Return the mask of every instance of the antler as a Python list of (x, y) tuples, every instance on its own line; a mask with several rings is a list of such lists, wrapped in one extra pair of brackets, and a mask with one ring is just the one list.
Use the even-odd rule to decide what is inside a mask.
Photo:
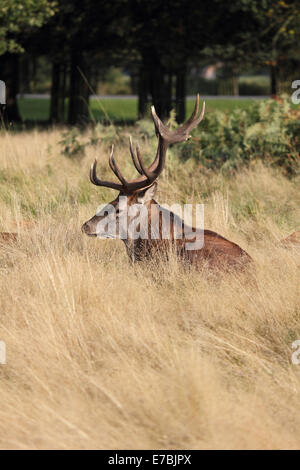
[[(139, 174), (140, 172), (141, 176), (143, 173), (138, 160), (135, 154), (133, 149), (131, 135), (129, 139), (129, 144), (131, 156), (135, 167)], [(138, 158), (140, 158), (139, 150), (138, 146), (136, 146), (136, 151), (138, 156), (139, 156)]]
[(172, 132), (166, 125), (164, 125), (160, 119), (156, 114), (154, 106), (151, 107), (152, 114), (156, 129), (158, 133), (169, 145), (173, 143), (181, 142), (186, 140), (190, 137), (189, 132), (197, 126), (202, 120), (204, 116), (205, 110), (205, 102), (203, 102), (201, 111), (199, 117), (195, 119), (198, 113), (199, 109), (199, 94), (197, 94), (194, 110), (192, 114), (185, 124), (184, 124), (179, 128)]
[[(98, 186), (109, 187), (107, 188), (115, 189), (121, 191), (124, 187), (120, 184), (103, 180), (102, 180), (98, 178), (96, 172), (97, 164), (97, 160), (96, 158), (94, 162), (91, 166), (90, 171), (90, 181), (94, 184)], [(111, 155), (112, 157), (113, 151), (113, 145)], [(109, 162), (112, 159), (110, 158)]]
[(169, 127), (164, 125), (156, 113), (154, 106), (151, 107), (152, 115), (158, 136), (158, 147), (156, 156), (153, 162), (148, 168), (145, 166), (138, 147), (136, 147), (136, 155), (134, 152), (131, 139), (130, 137), (129, 148), (133, 162), (136, 169), (141, 176), (129, 182), (123, 176), (115, 161), (113, 153), (114, 147), (112, 146), (109, 162), (110, 167), (119, 180), (121, 184), (102, 180), (99, 179), (96, 174), (97, 160), (92, 164), (90, 172), (90, 179), (93, 184), (119, 190), (128, 194), (136, 190), (144, 188), (151, 185), (158, 177), (164, 168), (167, 150), (170, 144), (185, 141), (190, 137), (189, 132), (197, 126), (203, 120), (205, 109), (205, 102), (203, 102), (201, 111), (199, 116), (197, 117), (199, 109), (199, 94), (197, 94), (195, 106), (193, 113), (186, 123), (174, 131), (170, 131)]

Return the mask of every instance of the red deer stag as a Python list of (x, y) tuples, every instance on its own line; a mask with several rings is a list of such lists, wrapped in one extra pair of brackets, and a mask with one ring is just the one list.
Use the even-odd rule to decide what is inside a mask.
[(287, 237), (281, 240), (280, 242), (282, 246), (287, 247), (300, 247), (300, 231), (295, 231), (297, 232), (294, 232)]
[[(4, 245), (8, 244), (15, 243), (19, 240), (19, 231), (18, 233), (14, 232), (0, 232), (0, 245)], [(29, 220), (21, 220), (17, 221), (13, 221), (11, 224), (14, 228), (15, 229), (20, 229), (20, 232), (25, 230), (29, 230), (34, 226), (34, 222)]]
[[(186, 226), (178, 216), (158, 205), (154, 199), (157, 187), (157, 179), (164, 168), (167, 150), (170, 145), (187, 140), (192, 129), (198, 125), (204, 117), (205, 103), (203, 103), (199, 117), (199, 95), (197, 95), (194, 111), (188, 121), (173, 132), (160, 120), (152, 105), (152, 114), (158, 140), (158, 146), (156, 156), (153, 162), (149, 167), (145, 166), (138, 147), (135, 153), (130, 139), (130, 152), (134, 165), (140, 176), (132, 181), (127, 181), (122, 174), (114, 158), (113, 146), (109, 160), (109, 166), (121, 183), (111, 182), (99, 179), (96, 174), (97, 160), (92, 164), (90, 172), (90, 180), (95, 185), (114, 189), (120, 192), (118, 196), (93, 217), (82, 225), (82, 231), (89, 236), (103, 238), (118, 238), (124, 241), (129, 256), (133, 261), (153, 257), (155, 253), (166, 254), (169, 248), (175, 248), (177, 254), (184, 263), (193, 265), (198, 269), (205, 265), (216, 268), (222, 268), (243, 267), (251, 261), (250, 257), (241, 247), (210, 230), (201, 230)], [(136, 211), (129, 212), (132, 206), (141, 208), (138, 226), (134, 233), (129, 228), (136, 217)], [(169, 221), (167, 237), (163, 232), (162, 226), (165, 220)], [(202, 240), (202, 245), (196, 244), (194, 240)]]
[(17, 233), (7, 232), (0, 232), (0, 244), (4, 243), (4, 244), (12, 242), (16, 242), (18, 237), (18, 235)]

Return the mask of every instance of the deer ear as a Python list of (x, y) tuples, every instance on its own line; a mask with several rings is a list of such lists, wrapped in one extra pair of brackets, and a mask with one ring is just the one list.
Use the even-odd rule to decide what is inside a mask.
[(137, 192), (137, 202), (143, 204), (144, 204), (147, 202), (148, 202), (154, 198), (157, 190), (157, 182), (154, 182), (151, 186), (147, 187), (147, 188)]

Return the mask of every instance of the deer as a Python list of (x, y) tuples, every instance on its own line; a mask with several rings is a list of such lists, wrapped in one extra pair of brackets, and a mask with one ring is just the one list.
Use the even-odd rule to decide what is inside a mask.
[(14, 228), (18, 230), (18, 232), (0, 232), (0, 245), (12, 244), (16, 243), (19, 239), (21, 230), (24, 231), (29, 230), (34, 227), (34, 222), (30, 220), (20, 220), (18, 221), (12, 221), (11, 224)]
[[(210, 268), (230, 270), (247, 266), (252, 260), (249, 254), (238, 245), (215, 232), (207, 229), (201, 230), (194, 227), (187, 226), (181, 218), (173, 212), (165, 209), (155, 201), (158, 179), (165, 167), (167, 151), (170, 145), (186, 141), (190, 137), (190, 132), (203, 120), (205, 111), (204, 101), (199, 115), (199, 93), (196, 100), (194, 109), (189, 119), (181, 126), (173, 131), (159, 119), (153, 105), (151, 109), (158, 143), (155, 159), (149, 167), (145, 165), (138, 146), (134, 152), (131, 137), (129, 143), (129, 149), (134, 166), (140, 176), (129, 181), (123, 176), (114, 158), (114, 146), (112, 146), (109, 161), (110, 168), (120, 182), (101, 180), (97, 175), (97, 158), (92, 164), (90, 170), (90, 180), (93, 185), (114, 189), (119, 192), (117, 197), (90, 219), (82, 225), (82, 232), (90, 237), (120, 239), (124, 242), (129, 257), (132, 262), (151, 259), (158, 254), (167, 258), (168, 249), (174, 249), (176, 256), (185, 265), (192, 266), (199, 270), (206, 266)], [(139, 207), (144, 215), (139, 218), (138, 233), (133, 234), (128, 228), (136, 216), (135, 212), (129, 213), (132, 207)], [(169, 236), (163, 236), (163, 222), (169, 220)], [(126, 203), (126, 214), (124, 214), (124, 199)], [(109, 225), (116, 230), (108, 230)], [(194, 243), (201, 239), (203, 243)], [(156, 235), (150, 237), (150, 233)]]
[(4, 243), (4, 244), (13, 242), (12, 243), (16, 242), (18, 238), (18, 234), (13, 232), (0, 232), (0, 244)]
[(289, 247), (300, 247), (300, 231), (295, 231), (297, 232), (294, 232), (285, 238), (280, 241), (280, 244), (284, 247), (288, 248)]

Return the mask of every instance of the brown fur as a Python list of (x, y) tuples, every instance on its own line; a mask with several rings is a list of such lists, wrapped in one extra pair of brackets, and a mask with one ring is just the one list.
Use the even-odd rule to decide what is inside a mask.
[(0, 232), (0, 243), (3, 243), (16, 242), (18, 238), (18, 234), (16, 233), (4, 232)]
[[(177, 254), (185, 264), (193, 265), (197, 269), (201, 269), (206, 265), (211, 268), (223, 269), (240, 268), (248, 264), (252, 259), (242, 248), (213, 231), (209, 230), (204, 230), (204, 241), (202, 249), (190, 250), (186, 249), (185, 244), (195, 240), (195, 233), (198, 230), (190, 226), (191, 235), (186, 235), (182, 229), (182, 237), (179, 241), (174, 239), (174, 214), (171, 212), (170, 225), (170, 240), (138, 240), (135, 249), (135, 255), (138, 260), (144, 257), (148, 257), (152, 255), (153, 249), (156, 251), (166, 250), (169, 245), (173, 246), (176, 250)], [(148, 233), (151, 233), (151, 211), (148, 209)], [(158, 205), (153, 199), (149, 204), (154, 204)], [(143, 250), (140, 249), (143, 245)]]
[(295, 231), (297, 232), (294, 232), (287, 237), (281, 240), (280, 243), (282, 245), (286, 247), (292, 246), (296, 246), (300, 247), (300, 231)]
[[(148, 210), (148, 234), (151, 234), (151, 225), (157, 217), (160, 217), (159, 224), (160, 229), (159, 234), (159, 239), (138, 239), (134, 241), (130, 239), (124, 240), (129, 257), (134, 261), (140, 261), (153, 258), (157, 254), (167, 257), (168, 250), (173, 247), (177, 255), (184, 264), (193, 266), (197, 269), (201, 269), (205, 266), (215, 269), (229, 270), (234, 269), (241, 269), (248, 265), (252, 260), (250, 256), (240, 247), (235, 243), (210, 230), (204, 230), (204, 243), (201, 249), (190, 250), (186, 249), (186, 243), (194, 242), (196, 231), (199, 235), (200, 231), (191, 226), (187, 235), (183, 230), (181, 239), (175, 239), (174, 234), (174, 219), (175, 215), (171, 211), (170, 222), (170, 234), (169, 239), (163, 239), (161, 227), (161, 214), (159, 211), (159, 204), (153, 199), (146, 203)], [(97, 236), (96, 231), (97, 224), (102, 217), (96, 215), (84, 224), (82, 228), (83, 232), (90, 236)], [(139, 194), (143, 191), (137, 191), (128, 197), (127, 202), (128, 206), (138, 203)], [(118, 207), (118, 196), (111, 204), (117, 209)]]

